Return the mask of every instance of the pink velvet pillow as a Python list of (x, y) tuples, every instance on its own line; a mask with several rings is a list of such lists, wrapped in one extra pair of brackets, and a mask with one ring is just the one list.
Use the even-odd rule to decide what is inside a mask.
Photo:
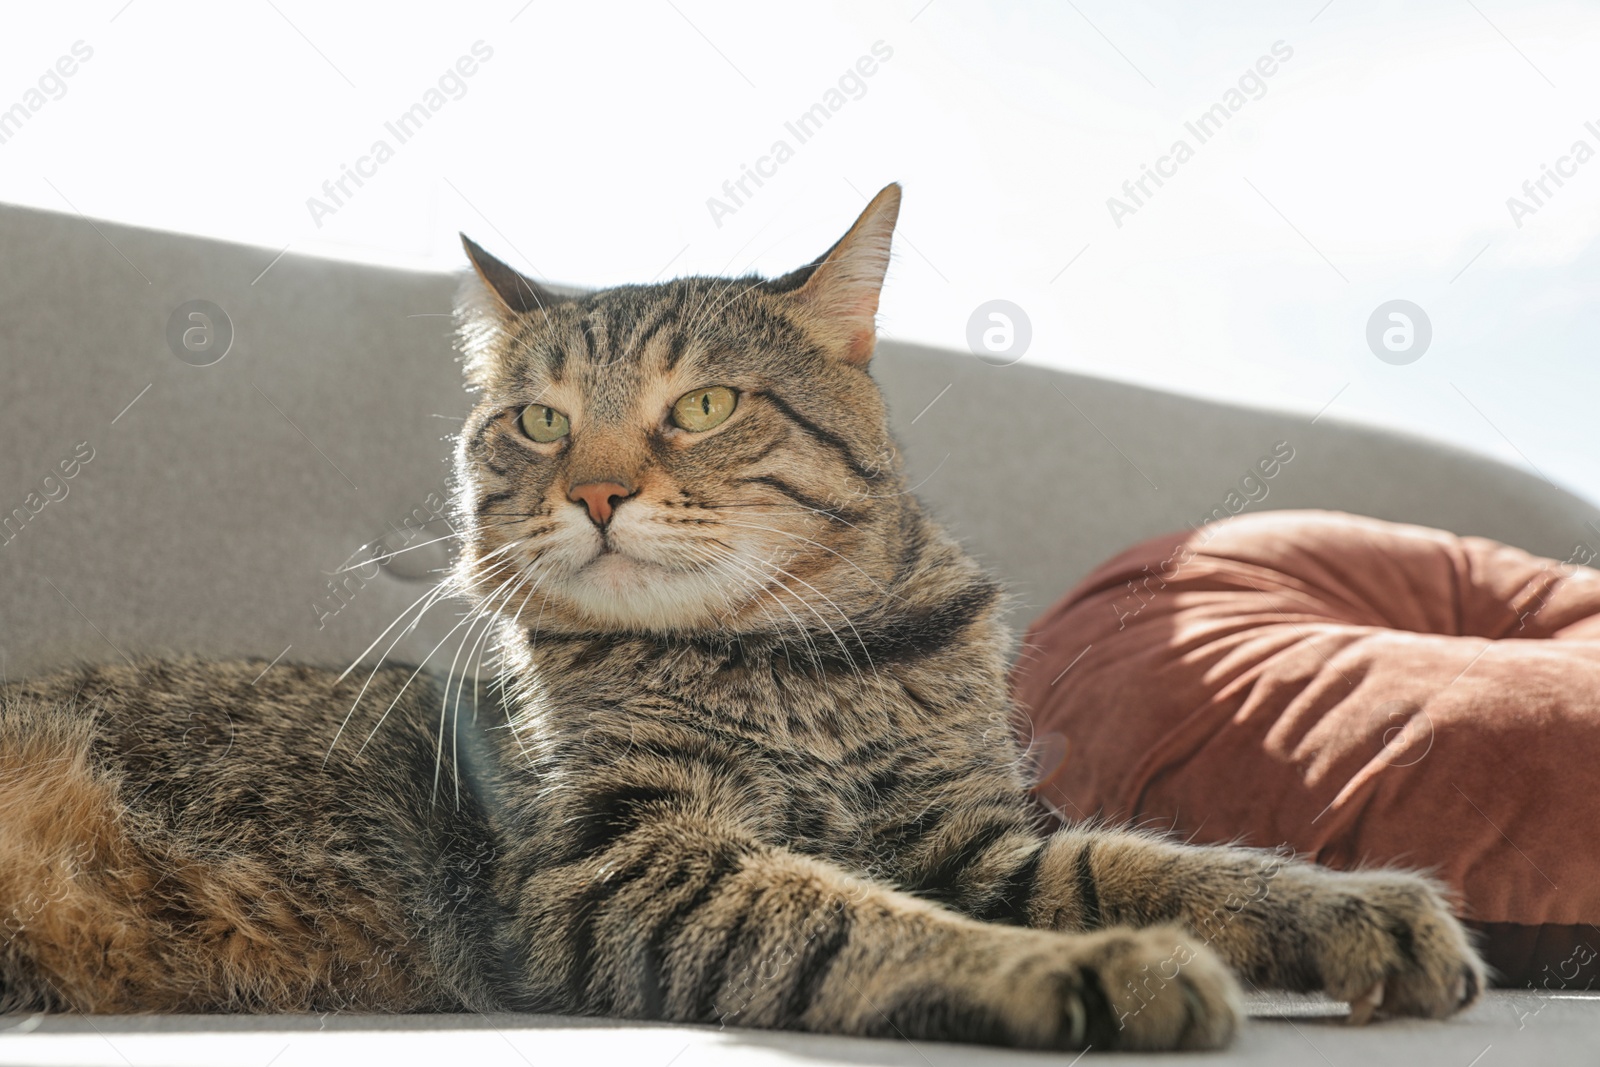
[(1031, 718), (1041, 800), (1070, 818), (1097, 816), (1161, 827), (1197, 841), (1292, 846), (1333, 867), (1397, 864), (1430, 870), (1460, 893), (1463, 916), (1485, 933), (1485, 953), (1507, 984), (1585, 984), (1600, 972), (1600, 840), (1600, 573), (1583, 566), (1596, 552), (1582, 541), (1564, 563), (1489, 541), (1335, 513), (1271, 511), (1152, 539), (1107, 562), (1033, 624), (1013, 679), (1016, 698)]

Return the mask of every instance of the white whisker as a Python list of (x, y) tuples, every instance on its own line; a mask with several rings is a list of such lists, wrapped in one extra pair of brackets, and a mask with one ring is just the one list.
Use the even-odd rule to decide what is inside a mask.
[(870, 582), (876, 590), (884, 595), (904, 602), (905, 599), (886, 587), (847, 556), (828, 546), (814, 540), (792, 532), (758, 524), (735, 522), (719, 518), (716, 524), (760, 530), (795, 539), (834, 555), (855, 570)]
[[(403, 684), (354, 755), (358, 758), (374, 737), (411, 684), (424, 668), (435, 652), (464, 625), (474, 620), (482, 609), (481, 605), (474, 608), (445, 635), (422, 659)], [(513, 579), (508, 579), (490, 595), (491, 598)]]
[[(456, 577), (452, 575), (443, 580), (401, 612), (399, 616), (379, 635), (335, 681), (340, 684), (366, 657), (388, 633), (403, 621), (408, 613), (424, 600), (428, 601), (409, 624), (396, 635), (374, 665), (337, 730), (324, 757), (324, 767), (364, 696), (382, 665), (399, 641), (414, 630), (424, 615), (448, 595), (462, 591), (455, 587)], [(503, 561), (492, 568), (490, 574), (496, 573), (508, 565), (510, 561)], [(489, 556), (486, 560), (512, 547), (519, 542), (513, 542)]]

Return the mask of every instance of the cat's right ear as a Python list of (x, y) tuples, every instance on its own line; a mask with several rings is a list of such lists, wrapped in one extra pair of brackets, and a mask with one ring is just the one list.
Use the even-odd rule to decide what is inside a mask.
[(533, 311), (541, 311), (561, 302), (562, 298), (493, 256), (463, 233), (460, 237), (465, 251), (479, 278), (504, 309), (517, 314), (526, 314)]

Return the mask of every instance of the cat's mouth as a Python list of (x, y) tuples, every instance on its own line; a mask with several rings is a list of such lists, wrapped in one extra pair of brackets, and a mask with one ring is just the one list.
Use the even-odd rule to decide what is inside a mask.
[(652, 565), (649, 561), (628, 552), (616, 544), (612, 538), (602, 534), (601, 542), (591, 558), (581, 569), (586, 569), (597, 565), (622, 566), (628, 564), (635, 564), (642, 567)]
[(637, 558), (613, 546), (608, 545), (602, 548), (585, 564), (578, 571), (584, 583), (614, 594), (636, 591), (644, 581), (648, 581), (652, 571), (659, 577), (663, 568), (648, 561)]
[(633, 602), (642, 596), (651, 599), (664, 595), (695, 572), (669, 553), (663, 554), (654, 550), (658, 546), (620, 543), (626, 539), (608, 536), (593, 548), (591, 555), (571, 572), (571, 581), (589, 591), (622, 601)]
[(663, 632), (719, 626), (729, 613), (761, 593), (755, 582), (756, 563), (710, 556), (698, 541), (671, 531), (607, 529), (602, 536), (589, 536), (585, 545), (568, 542), (545, 559), (554, 579), (545, 592), (555, 593), (583, 618), (585, 626)]
[(629, 573), (638, 574), (651, 571), (659, 573), (672, 568), (654, 558), (649, 544), (630, 543), (626, 547), (621, 541), (635, 542), (633, 538), (607, 528), (599, 533), (598, 542), (588, 560), (580, 564), (576, 570), (586, 575), (598, 573), (621, 574)]
[(733, 574), (731, 564), (718, 569), (699, 542), (676, 531), (625, 523), (600, 530), (578, 530), (543, 559), (554, 581), (545, 588), (547, 593), (557, 592), (593, 626), (639, 628), (667, 631), (689, 626), (712, 625), (731, 602), (743, 602), (754, 590), (744, 591), (741, 574)]

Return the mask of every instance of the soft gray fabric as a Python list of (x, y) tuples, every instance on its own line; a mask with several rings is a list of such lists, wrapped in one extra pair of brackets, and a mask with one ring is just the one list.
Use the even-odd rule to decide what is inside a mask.
[[(430, 583), (362, 567), (336, 599), (328, 584), (362, 549), (447, 493), (449, 435), (467, 406), (450, 346), (450, 308), (457, 277), (334, 263), (212, 241), (103, 224), (75, 217), (0, 206), (0, 519), (22, 507), (83, 441), (94, 455), (0, 550), (0, 668), (13, 677), (67, 661), (178, 652), (348, 664)], [(1597, 516), (1593, 507), (1524, 473), (1429, 442), (1320, 419), (1228, 407), (1030, 366), (990, 367), (968, 356), (884, 342), (877, 364), (918, 491), (1011, 586), (1022, 624), (1100, 560), (1133, 541), (1201, 520), (1282, 440), (1295, 450), (1252, 507), (1336, 508), (1485, 535), (1563, 559)], [(450, 1028), (446, 1043), (423, 1046), (415, 1036), (389, 1037), (383, 1057), (518, 1062), (497, 1029), (554, 1028), (549, 1037), (515, 1035), (529, 1056), (618, 1058), (644, 1049), (662, 1065), (691, 1043), (694, 1062), (973, 1063), (973, 1049), (781, 1035), (692, 1031), (534, 1019), (474, 1020), (329, 1021), (333, 1030)], [(1583, 1062), (1600, 1018), (1600, 1002), (1549, 1000), (1534, 1019), (1517, 998), (1498, 994), (1461, 1022), (1343, 1030), (1310, 1020), (1250, 1027), (1230, 1062), (1315, 1061), (1314, 1049), (1334, 1062), (1467, 1064), (1492, 1042), (1498, 1062)], [(341, 1044), (315, 1021), (47, 1020), (31, 1035), (0, 1036), (0, 1063), (93, 1062), (171, 1062), (308, 1063), (369, 1059), (376, 1039)], [(199, 368), (178, 360), (167, 344), (172, 309), (195, 298), (213, 301), (231, 316), (236, 340), (222, 362)], [(447, 634), (454, 616), (441, 609), (391, 654), (417, 660)], [(413, 575), (440, 558), (430, 548), (398, 557), (396, 568)], [(272, 1032), (216, 1047), (207, 1033), (244, 1028)], [(174, 1032), (157, 1048), (138, 1045), (149, 1030)], [(984, 1062), (1022, 1061), (993, 1051)]]

